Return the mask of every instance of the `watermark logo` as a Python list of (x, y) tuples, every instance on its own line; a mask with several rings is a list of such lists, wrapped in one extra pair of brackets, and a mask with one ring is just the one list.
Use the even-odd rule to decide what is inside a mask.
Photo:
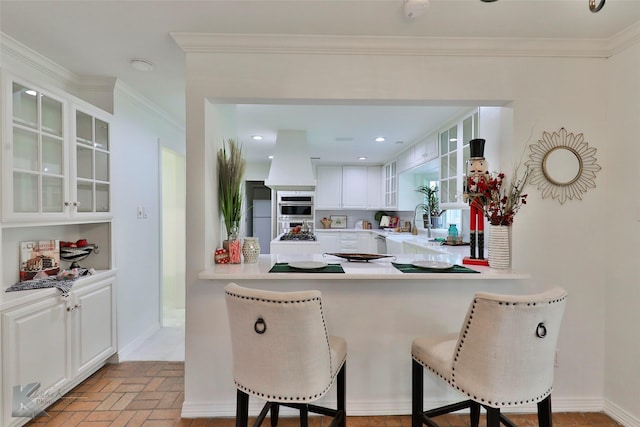
[(49, 389), (39, 394), (38, 391), (41, 385), (38, 381), (25, 386), (19, 385), (13, 386), (13, 390), (11, 414), (14, 417), (26, 417), (33, 418), (44, 415), (48, 414), (43, 410), (56, 400), (62, 397), (59, 391), (54, 388)]

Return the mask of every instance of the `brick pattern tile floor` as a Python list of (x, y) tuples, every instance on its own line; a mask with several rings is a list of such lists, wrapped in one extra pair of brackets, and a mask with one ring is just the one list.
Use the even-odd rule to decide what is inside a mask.
[[(96, 427), (138, 426), (153, 427), (177, 426), (182, 427), (235, 427), (235, 418), (182, 419), (180, 415), (184, 396), (184, 362), (126, 362), (105, 366), (58, 401), (45, 410), (47, 415), (39, 416), (26, 425), (33, 427), (75, 426)], [(602, 413), (553, 413), (553, 423), (555, 427), (617, 427), (621, 425)], [(410, 416), (349, 416), (347, 422), (348, 427), (410, 427), (411, 423)], [(441, 427), (469, 427), (468, 416), (460, 415), (447, 415), (436, 418)], [(537, 419), (535, 415), (527, 414), (508, 415), (518, 426), (525, 427), (537, 426)], [(311, 417), (309, 427), (327, 427), (331, 420), (325, 417)], [(279, 427), (295, 427), (299, 425), (297, 418), (282, 418), (279, 423)], [(268, 419), (263, 425), (270, 426)], [(481, 426), (484, 421), (484, 416), (481, 420)]]

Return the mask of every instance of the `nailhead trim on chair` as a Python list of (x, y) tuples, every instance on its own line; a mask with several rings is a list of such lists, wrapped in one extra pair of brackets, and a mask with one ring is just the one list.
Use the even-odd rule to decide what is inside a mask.
[[(552, 386), (541, 395), (528, 400), (508, 402), (501, 402), (485, 401), (484, 399), (480, 399), (461, 388), (455, 382), (455, 366), (452, 367), (451, 374), (451, 378), (445, 378), (443, 375), (436, 371), (419, 358), (412, 354), (412, 359), (416, 361), (449, 384), (452, 387), (474, 400), (489, 405), (495, 405), (503, 407), (510, 406), (515, 406), (540, 402), (552, 393)], [(470, 308), (469, 320), (465, 326), (459, 341), (459, 345), (456, 349), (453, 362), (455, 363), (459, 356), (463, 344), (469, 329), (471, 321), (475, 312), (475, 308), (478, 301), (475, 297), (471, 309)], [(565, 300), (568, 297), (565, 295), (564, 297), (547, 301), (550, 304), (557, 303)], [(499, 301), (498, 305), (517, 305), (517, 302), (511, 302)], [(532, 302), (534, 303), (527, 303), (527, 306), (534, 306), (538, 303)]]
[[(333, 383), (335, 376), (335, 374), (328, 386), (321, 393), (307, 397), (294, 396), (296, 397), (282, 396), (272, 396), (257, 392), (246, 387), (233, 380), (238, 388), (245, 392), (262, 398), (265, 400), (277, 400), (297, 402), (306, 402), (315, 400), (327, 393)], [(325, 333), (326, 343), (330, 349), (330, 345), (322, 305), (322, 299), (319, 297), (287, 301), (275, 300), (264, 298), (250, 297), (233, 293), (229, 291), (224, 291), (228, 295), (237, 298), (272, 303), (284, 304), (295, 303), (305, 303), (318, 301), (320, 304), (320, 310), (322, 317), (322, 322)], [(333, 372), (333, 361), (330, 357), (330, 371)], [(346, 361), (346, 357), (337, 365), (340, 366)], [(336, 371), (336, 376), (339, 371)]]
[[(235, 382), (237, 388), (247, 393), (261, 398), (268, 401), (301, 402), (310, 402), (314, 401), (318, 399), (326, 394), (333, 384), (333, 379), (327, 387), (322, 392), (312, 396), (304, 397), (297, 396), (293, 397), (287, 396), (275, 396), (257, 392), (240, 384), (234, 379), (234, 384)], [(345, 358), (341, 361), (340, 366), (347, 359)]]

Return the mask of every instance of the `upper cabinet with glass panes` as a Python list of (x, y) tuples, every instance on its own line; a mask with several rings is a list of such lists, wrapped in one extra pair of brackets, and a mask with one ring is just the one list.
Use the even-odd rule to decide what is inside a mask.
[(469, 141), (478, 135), (478, 127), (479, 115), (477, 110), (469, 113), (439, 132), (440, 149), (440, 200), (441, 208), (446, 209), (460, 208), (465, 206), (463, 195), (466, 178), (466, 165), (470, 155)]
[(76, 211), (81, 214), (104, 213), (110, 212), (110, 147), (109, 140), (110, 130), (108, 121), (86, 113), (78, 109), (75, 112), (75, 189)]
[(6, 123), (4, 130), (5, 149), (2, 154), (2, 218), (5, 222), (66, 220), (73, 219), (83, 215), (106, 216), (110, 210), (109, 159), (109, 115), (68, 95), (53, 94), (27, 83), (14, 81), (5, 75), (3, 86)]

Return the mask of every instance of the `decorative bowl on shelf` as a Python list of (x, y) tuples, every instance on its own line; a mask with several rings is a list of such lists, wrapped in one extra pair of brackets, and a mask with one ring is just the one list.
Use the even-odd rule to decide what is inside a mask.
[(78, 261), (81, 261), (87, 258), (90, 254), (94, 253), (98, 253), (98, 245), (90, 244), (82, 247), (60, 247), (60, 258), (65, 261), (71, 262), (70, 269), (76, 268), (80, 268)]

